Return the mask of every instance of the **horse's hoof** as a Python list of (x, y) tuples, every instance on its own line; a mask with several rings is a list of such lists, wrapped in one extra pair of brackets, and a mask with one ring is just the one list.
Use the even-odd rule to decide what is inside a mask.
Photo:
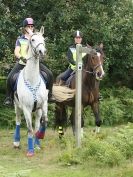
[(27, 152), (27, 157), (30, 157), (34, 156), (34, 152)]
[(41, 148), (41, 147), (37, 145), (33, 148), (36, 150), (40, 150)]
[(20, 148), (20, 142), (14, 142), (13, 144), (14, 148), (17, 148), (15, 149)]

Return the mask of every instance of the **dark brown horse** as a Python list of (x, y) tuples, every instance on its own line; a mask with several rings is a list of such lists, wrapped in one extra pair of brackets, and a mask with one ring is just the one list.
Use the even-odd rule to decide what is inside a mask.
[[(99, 52), (95, 53), (87, 54), (83, 59), (82, 81), (82, 111), (86, 106), (90, 105), (93, 111), (95, 118), (95, 123), (97, 127), (100, 127), (101, 125), (101, 121), (99, 113), (99, 81), (103, 76), (104, 75), (103, 66), (102, 68), (103, 62), (104, 54), (101, 48), (99, 48)], [(63, 133), (63, 128), (67, 121), (67, 108), (69, 105), (72, 109), (72, 111), (70, 115), (71, 125), (72, 123), (73, 132), (75, 132), (75, 97), (73, 97), (73, 99), (67, 101), (59, 102), (56, 103), (55, 114), (56, 126), (59, 126), (59, 135), (62, 135)], [(72, 75), (70, 80), (68, 81), (67, 81), (69, 88), (74, 89), (75, 89), (75, 74)], [(57, 77), (57, 82), (55, 82), (59, 84), (61, 83), (60, 78), (61, 74)], [(84, 124), (83, 115), (82, 118), (81, 126), (83, 129)]]

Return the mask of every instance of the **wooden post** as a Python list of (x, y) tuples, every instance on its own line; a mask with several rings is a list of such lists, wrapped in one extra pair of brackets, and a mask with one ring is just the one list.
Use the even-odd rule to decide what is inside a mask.
[(75, 106), (75, 127), (76, 143), (77, 147), (80, 147), (81, 145), (81, 117), (82, 101), (82, 53), (90, 54), (91, 52), (96, 53), (96, 50), (94, 49), (89, 48), (85, 47), (81, 47), (83, 46), (81, 44), (77, 44), (76, 47), (76, 89)]
[(81, 44), (77, 44), (76, 47), (76, 91), (75, 106), (75, 129), (76, 143), (77, 147), (80, 147), (81, 145), (81, 109), (82, 97), (81, 99), (82, 93), (82, 83), (81, 85), (82, 81), (82, 46)]

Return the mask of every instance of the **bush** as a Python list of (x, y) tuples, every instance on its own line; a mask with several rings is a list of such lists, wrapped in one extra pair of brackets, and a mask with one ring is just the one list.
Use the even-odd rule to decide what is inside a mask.
[(4, 98), (5, 100), (5, 95), (1, 94), (0, 95), (0, 103), (1, 101), (0, 107), (0, 111), (1, 109), (0, 114), (0, 127), (2, 128), (6, 127), (7, 128), (13, 128), (15, 124), (15, 113), (14, 108), (7, 107), (3, 106)]
[(133, 156), (133, 124), (129, 123), (128, 124), (127, 126), (123, 126), (123, 127), (117, 130), (117, 134), (116, 131), (113, 136), (109, 137), (108, 137), (107, 141), (112, 144), (113, 144), (113, 146), (120, 150), (123, 155), (123, 157), (124, 155), (126, 159), (132, 158)]
[(67, 144), (64, 151), (61, 155), (60, 157), (60, 161), (66, 164), (72, 165), (74, 163), (90, 163), (90, 160), (98, 164), (96, 165), (102, 166), (106, 166), (104, 165), (111, 166), (116, 166), (121, 164), (125, 162), (123, 161), (127, 159), (132, 159), (133, 155), (133, 150), (132, 152), (133, 146), (133, 137), (132, 139), (133, 131), (133, 124), (131, 124), (131, 123), (126, 126), (119, 128), (113, 129), (112, 127), (112, 131), (110, 134), (109, 132), (107, 136), (102, 136), (102, 133), (97, 135), (93, 134), (95, 133), (86, 132), (87, 136), (83, 139), (81, 148), (73, 148), (73, 140), (72, 142), (69, 138), (69, 147)]
[(105, 100), (105, 102), (102, 102), (100, 106), (101, 117), (103, 118), (103, 124), (105, 125), (109, 125), (120, 124), (124, 122), (123, 119), (124, 115), (123, 106), (118, 98), (110, 97), (110, 98)]
[(89, 137), (85, 143), (85, 148), (83, 148), (84, 150), (82, 152), (82, 157), (84, 161), (86, 161), (90, 159), (91, 158), (98, 162), (100, 165), (103, 164), (111, 166), (118, 165), (119, 165), (124, 161), (124, 157), (120, 150), (111, 144), (109, 144), (109, 143), (105, 141), (107, 140), (102, 140), (98, 138), (93, 136), (89, 136)]
[(130, 89), (125, 87), (118, 88), (114, 88), (115, 87), (111, 88), (106, 88), (101, 91), (104, 99), (103, 100), (100, 104), (100, 110), (101, 116), (103, 120), (103, 124), (106, 125), (113, 125), (120, 124), (128, 122), (133, 122), (133, 90)]
[(1, 93), (5, 94), (6, 90), (6, 77), (0, 77), (0, 93)]

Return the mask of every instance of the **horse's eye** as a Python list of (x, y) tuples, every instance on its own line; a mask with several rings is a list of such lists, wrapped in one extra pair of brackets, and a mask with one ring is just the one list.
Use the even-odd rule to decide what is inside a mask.
[(36, 39), (32, 39), (32, 42), (36, 41), (34, 40)]

